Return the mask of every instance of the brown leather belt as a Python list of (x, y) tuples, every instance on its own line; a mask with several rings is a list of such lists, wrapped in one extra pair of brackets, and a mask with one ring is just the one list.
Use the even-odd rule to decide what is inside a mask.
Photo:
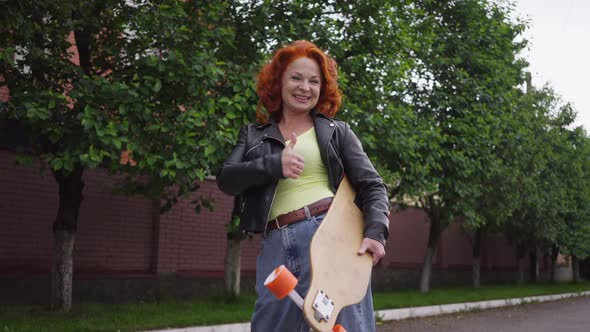
[[(269, 232), (276, 229), (281, 229), (292, 223), (302, 220), (306, 218), (305, 207), (292, 211), (285, 214), (280, 215), (276, 218), (268, 222), (266, 231)], [(317, 201), (307, 206), (309, 210), (311, 217), (328, 211), (334, 197), (328, 197)]]

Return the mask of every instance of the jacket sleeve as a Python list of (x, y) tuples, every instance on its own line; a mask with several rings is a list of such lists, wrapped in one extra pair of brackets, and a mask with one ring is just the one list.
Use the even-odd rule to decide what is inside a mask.
[(385, 245), (387, 239), (389, 234), (389, 218), (388, 218), (390, 206), (387, 194), (386, 186), (364, 151), (361, 142), (353, 132), (348, 124), (345, 124), (343, 144), (341, 144), (341, 157), (343, 162), (344, 170), (357, 194), (357, 198), (361, 206), (365, 220), (364, 236), (378, 241)]
[(243, 126), (240, 131), (238, 141), (234, 149), (230, 155), (222, 165), (218, 173), (216, 178), (218, 186), (225, 194), (234, 195), (240, 194), (251, 187), (270, 183), (283, 177), (282, 168), (281, 153), (273, 153), (253, 160), (245, 161), (249, 126)]

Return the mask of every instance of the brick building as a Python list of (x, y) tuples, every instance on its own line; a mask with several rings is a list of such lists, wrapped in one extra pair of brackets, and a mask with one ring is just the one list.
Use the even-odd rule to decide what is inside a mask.
[[(158, 213), (158, 204), (142, 196), (127, 196), (113, 192), (114, 178), (99, 170), (90, 170), (85, 173), (84, 199), (81, 205), (74, 257), (74, 299), (123, 300), (129, 298), (152, 298), (162, 296), (187, 296), (220, 292), (223, 286), (223, 267), (226, 244), (225, 225), (230, 217), (233, 199), (218, 190), (214, 181), (207, 180), (192, 198), (183, 199), (163, 216)], [(49, 281), (52, 257), (52, 224), (57, 212), (58, 197), (57, 184), (49, 172), (41, 173), (39, 164), (28, 167), (14, 165), (14, 152), (0, 148), (0, 295), (0, 302), (45, 302), (49, 296)], [(425, 252), (429, 226), (422, 211), (415, 209), (392, 212), (387, 255), (375, 270), (374, 283), (376, 288), (416, 287), (419, 279), (420, 268)], [(469, 284), (471, 267), (471, 236), (455, 223), (443, 234), (433, 265), (433, 284)], [(483, 281), (513, 281), (516, 262), (514, 250), (500, 237), (488, 237), (484, 243), (482, 262)], [(243, 290), (251, 290), (260, 236), (242, 241), (242, 264)], [(215, 200), (215, 211), (202, 210), (198, 215), (190, 202), (200, 195)]]

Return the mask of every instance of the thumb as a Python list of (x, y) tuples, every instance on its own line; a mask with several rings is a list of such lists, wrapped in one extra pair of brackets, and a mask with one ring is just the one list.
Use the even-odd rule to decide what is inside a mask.
[(360, 256), (366, 253), (366, 252), (368, 248), (367, 244), (363, 241), (360, 247), (357, 252), (358, 255)]
[(289, 144), (288, 147), (292, 149), (294, 148), (296, 143), (297, 143), (297, 137), (294, 131), (291, 135), (291, 139)]

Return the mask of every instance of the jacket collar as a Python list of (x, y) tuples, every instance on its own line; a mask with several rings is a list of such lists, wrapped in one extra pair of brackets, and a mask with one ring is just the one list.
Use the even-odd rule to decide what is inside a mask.
[[(319, 112), (315, 109), (312, 109), (311, 114), (314, 120), (314, 126), (319, 146), (321, 147), (326, 146), (330, 139), (335, 128), (334, 120)], [(277, 119), (273, 116), (267, 123), (257, 126), (256, 129), (265, 137), (272, 137), (284, 143), (285, 140), (279, 129)]]
[(275, 117), (271, 117), (271, 118), (267, 123), (257, 126), (256, 128), (259, 133), (265, 137), (270, 137), (280, 141), (284, 144), (285, 141), (279, 129), (278, 124), (278, 123)]

